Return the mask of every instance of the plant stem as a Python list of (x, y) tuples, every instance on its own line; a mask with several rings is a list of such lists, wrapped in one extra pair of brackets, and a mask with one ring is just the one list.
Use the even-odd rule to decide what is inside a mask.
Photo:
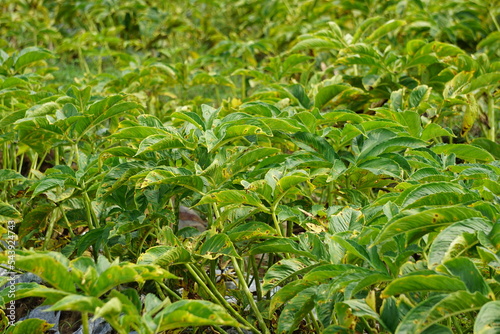
[(176, 292), (172, 290), (163, 283), (162, 282), (158, 282), (159, 286), (161, 286), (173, 299), (177, 301), (178, 300), (182, 300), (182, 299)]
[[(260, 334), (261, 332), (255, 327), (240, 315), (225, 299), (219, 292), (213, 283), (203, 271), (196, 271), (197, 268), (189, 264), (184, 264), (190, 273), (200, 286), (203, 288), (213, 301), (226, 308), (230, 314), (246, 326), (250, 328), (254, 333)], [(208, 283), (208, 287), (205, 283), (205, 281)], [(204, 281), (201, 277), (205, 279)]]
[(152, 230), (148, 230), (145, 235), (141, 241), (140, 245), (139, 246), (136, 254), (138, 254), (135, 256), (139, 257), (141, 255), (143, 246), (147, 238), (150, 234)]
[(283, 233), (282, 233), (280, 224), (277, 218), (274, 208), (273, 207), (272, 213), (272, 217), (275, 227), (275, 228), (278, 233), (280, 237), (283, 237)]
[(255, 256), (253, 255), (252, 254), (249, 258), (250, 263), (252, 267), (253, 273), (253, 279), (255, 280), (257, 296), (256, 296), (258, 301), (262, 300), (263, 296), (262, 289), (260, 282), (258, 268), (255, 260)]
[(488, 95), (488, 120), (490, 129), (489, 132), (489, 136), (488, 136), (491, 141), (496, 142), (496, 127), (495, 110), (494, 99), (490, 92)]
[(240, 268), (237, 260), (235, 257), (231, 257), (232, 263), (238, 277), (240, 287), (243, 291), (246, 296), (253, 311), (257, 319), (262, 331), (267, 334), (270, 334), (266, 324), (254, 300), (253, 295), (250, 291), (246, 282), (243, 274)]
[(246, 76), (244, 75), (242, 75), (241, 84), (241, 98), (242, 100), (246, 98)]
[(50, 219), (48, 228), (47, 229), (43, 246), (43, 251), (47, 250), (47, 248), (51, 239), (56, 219), (54, 212)]
[(497, 20), (496, 19), (496, 18), (492, 9), (490, 9), (489, 12), (490, 15), (497, 30), (500, 31), (500, 26)]
[(36, 170), (36, 168), (38, 161), (38, 154), (36, 153), (34, 153), (31, 160), (33, 160), (32, 161), (29, 172), (28, 173), (28, 178), (31, 178), (32, 176), (32, 170)]
[(461, 328), (461, 324), (459, 323), (457, 318), (454, 315), (452, 318), (453, 323), (455, 327), (455, 329), (458, 334), (462, 334), (463, 333)]
[(316, 333), (321, 333), (321, 330), (318, 322), (315, 317), (312, 313), (311, 311), (309, 314), (311, 321)]
[(90, 334), (89, 329), (89, 325), (88, 312), (82, 312), (82, 320), (83, 334)]
[(66, 223), (71, 237), (74, 238), (75, 236), (75, 235), (71, 227), (71, 225), (62, 206), (61, 204), (59, 207), (59, 208), (61, 212), (63, 218), (65, 222)]
[(83, 189), (82, 195), (84, 200), (85, 206), (86, 217), (89, 225), (89, 229), (92, 230), (96, 228), (96, 227), (93, 223), (92, 206), (91, 201), (85, 189), (85, 183), (83, 186), (84, 191)]

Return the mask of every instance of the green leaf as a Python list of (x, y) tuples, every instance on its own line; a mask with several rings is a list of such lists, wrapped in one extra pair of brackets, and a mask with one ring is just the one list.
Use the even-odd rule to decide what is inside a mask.
[(449, 226), (439, 233), (432, 243), (429, 251), (428, 258), (429, 267), (433, 267), (440, 264), (445, 260), (451, 258), (453, 255), (453, 246), (456, 240), (461, 237), (463, 233), (473, 233), (476, 231), (485, 231), (486, 233), (490, 231), (492, 227), (490, 222), (483, 218), (476, 217), (474, 218), (466, 219), (455, 223)]
[(226, 127), (221, 130), (222, 136), (217, 138), (214, 142), (208, 141), (207, 146), (209, 152), (213, 152), (222, 146), (230, 141), (243, 137), (257, 135), (262, 135), (272, 137), (273, 135), (272, 130), (263, 122), (257, 119), (247, 118), (249, 119), (244, 120), (249, 123), (253, 122), (259, 125), (247, 124), (242, 124), (230, 125)]
[(11, 293), (9, 285), (0, 292), (0, 297), (1, 305), (7, 304), (12, 300), (17, 300), (25, 298), (33, 297), (37, 297), (44, 298), (47, 303), (51, 303), (55, 302), (68, 295), (69, 295), (69, 292), (62, 291), (57, 289), (51, 288), (41, 285), (37, 283), (19, 283), (15, 285), (16, 290), (14, 295)]
[(315, 96), (315, 101), (314, 106), (318, 108), (318, 109), (322, 109), (324, 106), (326, 104), (335, 97), (337, 96), (344, 91), (350, 88), (349, 86), (343, 85), (331, 85), (321, 88)]
[(272, 317), (273, 313), (280, 307), (293, 298), (300, 292), (312, 286), (316, 285), (316, 283), (311, 281), (295, 280), (286, 285), (277, 291), (272, 297), (269, 308), (269, 316)]
[(384, 36), (395, 30), (400, 27), (406, 24), (406, 22), (402, 20), (390, 20), (378, 28), (369, 36), (364, 40), (369, 43), (370, 43), (378, 40)]
[(409, 233), (408, 240), (408, 244), (413, 239), (456, 222), (474, 217), (479, 217), (480, 213), (475, 210), (463, 207), (442, 207), (444, 208), (439, 208), (420, 211), (414, 209), (408, 210), (401, 214), (396, 216), (387, 223), (375, 240), (374, 245), (388, 240), (400, 234)]
[(416, 187), (406, 194), (401, 204), (401, 208), (409, 208), (421, 206), (430, 204), (428, 200), (426, 201), (430, 197), (437, 196), (442, 202), (438, 202), (435, 201), (431, 204), (436, 205), (451, 205), (459, 203), (449, 201), (450, 199), (446, 195), (451, 194), (464, 195), (469, 193), (457, 184), (450, 182), (433, 182), (431, 183), (423, 184)]
[(458, 291), (450, 294), (432, 296), (419, 304), (408, 312), (401, 322), (397, 329), (395, 334), (420, 333), (429, 327), (447, 319), (450, 317), (458, 315), (462, 313), (478, 311), (485, 304), (490, 300), (479, 293), (472, 294), (466, 291)]
[(336, 160), (340, 160), (340, 158), (331, 145), (327, 142), (325, 138), (319, 136), (311, 133), (302, 132), (298, 132), (291, 136), (295, 143), (300, 147), (310, 152), (316, 153), (322, 158), (332, 163)]
[(13, 170), (9, 169), (1, 169), (0, 172), (0, 182), (12, 181), (17, 180), (23, 180), (26, 178), (25, 177)]
[(32, 319), (28, 319), (21, 321), (15, 323), (15, 326), (11, 326), (7, 328), (5, 334), (24, 334), (28, 333), (33, 334), (43, 334), (48, 332), (54, 325), (47, 322), (41, 319), (34, 318)]
[(431, 148), (431, 150), (438, 154), (444, 153), (448, 155), (455, 154), (459, 158), (467, 161), (474, 162), (477, 160), (481, 161), (490, 162), (495, 160), (492, 154), (482, 148), (471, 145), (465, 144), (444, 144), (442, 145), (437, 145)]
[(109, 317), (116, 317), (121, 313), (123, 309), (123, 305), (119, 299), (115, 297), (113, 297), (108, 301), (101, 307), (97, 307), (94, 315), (94, 319), (100, 317), (104, 318)]
[(386, 175), (391, 176), (395, 178), (400, 179), (402, 175), (402, 170), (399, 164), (391, 159), (376, 157), (365, 161), (358, 165), (359, 168), (367, 170), (371, 172), (376, 175)]
[[(449, 273), (459, 278), (464, 282), (466, 286), (468, 291), (472, 293), (478, 292), (490, 298), (494, 298), (494, 294), (483, 277), (474, 263), (468, 258), (462, 257), (447, 260), (443, 265)], [(439, 266), (436, 270), (440, 270)]]
[(224, 326), (241, 327), (241, 325), (228, 314), (225, 309), (220, 306), (207, 301), (197, 300), (180, 300), (166, 307), (154, 317), (154, 321), (157, 325), (156, 331), (159, 332), (177, 328), (181, 328), (205, 326)]
[(371, 318), (382, 324), (382, 326), (386, 328), (386, 326), (380, 318), (378, 314), (367, 304), (365, 300), (354, 299), (350, 300), (346, 300), (341, 303), (349, 307), (352, 314), (358, 317), (366, 317)]
[(259, 238), (265, 238), (276, 237), (277, 233), (275, 229), (268, 225), (262, 222), (248, 222), (250, 223), (243, 224), (236, 227), (232, 227), (227, 233), (228, 236), (232, 242), (236, 242), (249, 240)]
[(274, 106), (267, 103), (261, 102), (249, 102), (243, 104), (239, 106), (239, 110), (248, 114), (269, 117), (273, 117), (279, 114), (280, 110)]
[(215, 259), (220, 256), (225, 255), (233, 257), (240, 258), (240, 257), (233, 244), (229, 237), (226, 234), (220, 233), (214, 235), (207, 238), (204, 242), (200, 249), (200, 255), (207, 258), (211, 259)]
[(51, 58), (55, 58), (52, 52), (46, 49), (38, 47), (29, 47), (20, 51), (19, 54), (14, 57), (14, 67), (16, 71), (17, 71), (38, 61)]
[(253, 165), (263, 158), (268, 157), (279, 152), (281, 150), (274, 148), (260, 147), (245, 153), (239, 157), (231, 164), (229, 168), (232, 175), (234, 175), (242, 171), (246, 170)]
[(199, 201), (198, 205), (210, 203), (217, 203), (221, 207), (229, 205), (233, 205), (242, 204), (254, 206), (264, 211), (269, 211), (261, 202), (256, 194), (252, 193), (248, 193), (242, 190), (224, 190), (222, 191), (210, 193), (206, 195)]
[(195, 126), (202, 131), (205, 130), (205, 125), (203, 121), (198, 114), (197, 114), (193, 112), (173, 112), (171, 116), (172, 118), (176, 118), (181, 119), (190, 123)]
[(383, 18), (379, 16), (373, 16), (375, 17), (370, 17), (363, 20), (357, 29), (354, 35), (352, 40), (352, 44), (353, 44), (357, 43), (361, 36), (366, 32), (368, 28), (377, 23), (383, 20)]
[(73, 277), (66, 266), (62, 264), (59, 260), (62, 257), (56, 253), (52, 253), (57, 256), (57, 258), (46, 253), (32, 253), (34, 254), (23, 255), (19, 254), (16, 259), (16, 269), (28, 271), (40, 277), (54, 287), (61, 290), (69, 292), (75, 292), (75, 286), (73, 281)]
[(278, 320), (277, 333), (290, 333), (295, 330), (299, 322), (311, 311), (314, 306), (314, 298), (317, 292), (317, 287), (311, 287), (305, 289), (301, 291), (294, 297), (289, 301), (283, 310)]
[(141, 254), (137, 260), (137, 264), (154, 264), (158, 265), (163, 268), (168, 268), (168, 267), (176, 264), (189, 263), (192, 261), (190, 253), (183, 247), (177, 246), (156, 246), (149, 248), (146, 252)]
[(468, 72), (462, 71), (456, 75), (453, 79), (446, 83), (443, 93), (444, 98), (452, 98), (457, 96), (463, 93), (464, 88), (469, 84), (472, 78), (473, 74), (472, 72)]
[(140, 186), (142, 188), (150, 187), (151, 186), (161, 184), (168, 184), (181, 186), (199, 193), (201, 193), (203, 189), (204, 185), (203, 179), (199, 176), (195, 175), (176, 175), (170, 170), (164, 170), (158, 169), (150, 172), (145, 176)]
[(157, 128), (145, 126), (133, 126), (122, 129), (110, 136), (110, 138), (123, 139), (136, 139), (141, 140), (147, 137), (154, 135), (170, 135), (167, 131)]
[(112, 265), (100, 274), (96, 282), (93, 282), (91, 289), (90, 294), (96, 297), (100, 297), (101, 296), (110, 290), (117, 287), (121, 284), (132, 282), (137, 282), (142, 283), (149, 279), (161, 280), (169, 278), (169, 279), (177, 277), (156, 265), (138, 265), (127, 263), (120, 265)]
[(284, 259), (272, 265), (268, 270), (264, 276), (262, 286), (264, 295), (266, 293), (275, 287), (296, 276), (301, 275), (309, 271), (317, 265), (306, 259), (297, 258), (295, 259)]
[(15, 208), (9, 204), (8, 203), (0, 202), (0, 215), (1, 219), (6, 221), (12, 219), (17, 219), (21, 218), (21, 213)]
[(49, 308), (48, 307), (47, 311), (73, 311), (82, 312), (95, 313), (97, 308), (103, 306), (104, 304), (99, 298), (88, 296), (77, 295), (73, 294), (65, 297), (60, 300)]
[(443, 136), (452, 137), (456, 137), (453, 133), (443, 128), (439, 125), (434, 123), (431, 123), (426, 126), (422, 132), (421, 139), (425, 141), (429, 141), (429, 140), (434, 138)]
[(491, 86), (492, 88), (494, 87), (498, 87), (500, 84), (500, 73), (487, 73), (479, 76), (471, 81), (468, 87), (465, 88), (462, 93), (466, 94), (472, 92), (476, 91), (476, 90)]
[(482, 148), (489, 152), (498, 160), (500, 160), (500, 144), (498, 144), (488, 139), (484, 138), (475, 138), (472, 142), (471, 144)]
[(302, 50), (313, 49), (340, 49), (343, 47), (342, 44), (332, 40), (328, 40), (319, 38), (310, 38), (300, 41), (291, 48), (289, 52), (293, 53), (294, 52)]
[(391, 296), (402, 294), (410, 294), (414, 292), (450, 292), (466, 290), (466, 285), (460, 279), (441, 275), (411, 275), (409, 276), (401, 277), (394, 280), (384, 289), (381, 296), (384, 298)]
[(427, 95), (428, 97), (429, 87), (425, 85), (420, 85), (413, 89), (409, 97), (409, 107), (411, 108), (415, 108), (419, 107), (422, 102), (425, 102), (426, 98)]
[(479, 312), (475, 320), (474, 327), (474, 334), (496, 334), (500, 333), (500, 301), (490, 301), (483, 306)]
[(248, 253), (250, 255), (260, 254), (265, 253), (289, 253), (304, 256), (316, 260), (315, 256), (309, 252), (302, 250), (297, 243), (292, 240), (288, 239), (282, 239), (280, 238), (278, 239), (267, 240), (252, 247)]
[(181, 139), (171, 135), (152, 135), (142, 140), (137, 151), (136, 156), (137, 156), (145, 152), (155, 152), (163, 150), (175, 149), (176, 148), (183, 149), (187, 149), (194, 150), (195, 147), (186, 142)]
[[(357, 161), (360, 162), (369, 157), (375, 157), (383, 153), (399, 150), (406, 147), (409, 148), (416, 148), (423, 147), (427, 146), (427, 143), (419, 139), (411, 137), (402, 136), (387, 139), (383, 142), (373, 143), (373, 140), (368, 146), (368, 139), (363, 148), (363, 149), (359, 156), (358, 155)], [(374, 139), (377, 137), (373, 137)]]

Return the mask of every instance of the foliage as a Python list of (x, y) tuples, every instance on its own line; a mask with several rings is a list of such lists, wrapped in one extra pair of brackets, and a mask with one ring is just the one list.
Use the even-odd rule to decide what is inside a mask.
[[(36, 273), (44, 283), (19, 283), (14, 298), (6, 287), (0, 294), (2, 306), (14, 299), (40, 297), (53, 310), (81, 312), (84, 332), (88, 331), (89, 316), (104, 318), (118, 333), (157, 333), (193, 327), (224, 333), (229, 327), (246, 328), (255, 333), (467, 333), (498, 333), (500, 285), (500, 145), (498, 141), (500, 69), (499, 1), (271, 1), (173, 1), (152, 3), (140, 0), (59, 2), (7, 0), (0, 18), (0, 139), (2, 147), (0, 178), (0, 217), (16, 222), (16, 271)], [(178, 226), (183, 206), (196, 209), (207, 230)], [(33, 318), (6, 329), (10, 333), (49, 330), (50, 324)], [(5, 223), (0, 229), (6, 239), (15, 238)], [(0, 263), (9, 261), (5, 244)]]

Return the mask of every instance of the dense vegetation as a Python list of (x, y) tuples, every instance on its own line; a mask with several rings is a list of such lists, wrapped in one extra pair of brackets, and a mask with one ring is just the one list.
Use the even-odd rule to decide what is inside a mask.
[[(168, 0), (97, 0), (93, 1), (3, 0), (0, 15), (0, 214), (4, 241), (16, 241), (15, 272), (37, 274), (43, 281), (18, 283), (13, 294), (8, 275), (1, 278), (0, 303), (6, 308), (12, 300), (29, 305), (40, 298), (51, 310), (77, 314), (86, 334), (91, 319), (103, 318), (119, 333), (224, 332), (250, 330), (257, 333), (500, 333), (500, 148), (499, 141), (500, 69), (500, 2), (496, 0), (282, 0)], [(44, 333), (50, 326), (43, 319), (28, 319), (11, 326), (3, 311), (0, 326), (5, 333)], [(208, 229), (178, 228), (180, 206), (195, 208)], [(4, 242), (0, 262), (9, 270), (9, 244)]]

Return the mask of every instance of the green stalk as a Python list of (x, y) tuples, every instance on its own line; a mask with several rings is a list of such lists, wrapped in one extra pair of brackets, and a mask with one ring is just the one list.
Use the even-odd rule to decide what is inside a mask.
[(71, 237), (74, 238), (75, 236), (75, 235), (71, 227), (71, 225), (68, 219), (62, 206), (60, 204), (59, 208), (61, 212), (63, 218), (65, 222), (66, 223)]
[(243, 274), (240, 268), (237, 260), (235, 257), (231, 257), (232, 263), (238, 277), (240, 287), (243, 291), (247, 298), (252, 309), (256, 316), (261, 329), (265, 334), (270, 334), (266, 324), (256, 304), (252, 294), (249, 289)]
[(55, 215), (53, 214), (50, 219), (48, 228), (47, 229), (43, 246), (43, 251), (47, 250), (47, 248), (51, 239), (56, 219)]
[(372, 334), (373, 332), (373, 331), (368, 322), (365, 318), (361, 317), (360, 316), (361, 321), (364, 325), (365, 326), (365, 330), (369, 333), (367, 334)]
[(2, 169), (7, 169), (11, 168), (11, 163), (9, 155), (9, 148), (7, 142), (4, 142), (3, 149), (3, 154)]
[(211, 281), (215, 283), (216, 281), (216, 271), (217, 259), (213, 259), (215, 260), (210, 260), (209, 265), (209, 277)]
[(244, 75), (242, 75), (241, 84), (241, 98), (242, 100), (246, 98), (246, 76)]
[(40, 170), (41, 167), (44, 162), (48, 152), (45, 152), (41, 159), (39, 159), (37, 166), (37, 168), (35, 169)]
[(314, 315), (313, 315), (311, 311), (309, 314), (311, 321), (312, 324), (314, 328), (316, 334), (317, 333), (321, 333), (321, 330), (319, 324)]
[(21, 175), (22, 167), (24, 162), (24, 158), (25, 154), (21, 154), (19, 164), (17, 164), (17, 160), (14, 153), (13, 158), (12, 160), (14, 168), (12, 169), (17, 170)]
[(210, 229), (211, 227), (214, 223), (213, 214), (214, 216), (213, 210), (211, 205), (208, 205), (207, 225), (207, 229)]
[(489, 136), (488, 136), (491, 141), (496, 142), (496, 125), (495, 112), (494, 99), (490, 92), (488, 95), (488, 118), (490, 130), (489, 131)]
[(307, 14), (306, 14), (308, 19), (310, 18), (311, 14), (315, 13), (314, 12), (315, 7), (317, 6), (318, 0), (314, 0), (314, 1)]
[(148, 230), (145, 235), (141, 241), (137, 251), (136, 256), (139, 257), (141, 255), (143, 246), (147, 238), (151, 233), (151, 230)]
[[(240, 315), (225, 299), (219, 292), (215, 286), (210, 280), (207, 275), (207, 274), (202, 271), (196, 271), (197, 268), (188, 264), (184, 264), (192, 276), (197, 282), (205, 291), (209, 295), (212, 300), (222, 306), (234, 317), (246, 326), (250, 328), (254, 333), (260, 334), (261, 332), (255, 327)], [(205, 284), (205, 280), (209, 285)]]
[(490, 9), (489, 12), (490, 15), (497, 30), (500, 31), (500, 26), (493, 12), (494, 11)]
[(38, 155), (39, 154), (35, 153), (33, 155), (32, 161), (29, 172), (28, 173), (28, 178), (31, 178), (32, 174), (32, 170), (35, 170), (38, 162)]
[(90, 69), (87, 63), (83, 54), (83, 52), (81, 46), (78, 46), (77, 50), (81, 68), (86, 74), (90, 74)]
[(89, 329), (89, 325), (88, 312), (82, 312), (82, 320), (83, 334), (90, 334)]
[(273, 207), (272, 213), (272, 217), (275, 228), (278, 233), (280, 237), (283, 237), (283, 235), (280, 224), (277, 218), (276, 213)]
[(220, 91), (218, 86), (216, 86), (215, 90), (216, 96), (216, 100), (217, 106), (221, 106), (222, 102), (221, 100)]
[(160, 299), (165, 300), (167, 297), (163, 292), (161, 288), (161, 287), (158, 282), (155, 281), (155, 285), (158, 295), (162, 298)]
[(56, 147), (54, 150), (54, 163), (55, 165), (59, 165), (60, 163), (60, 147)]
[(173, 299), (177, 301), (182, 299), (176, 292), (172, 290), (163, 283), (162, 282), (158, 282), (159, 286), (161, 286)]
[[(215, 221), (214, 219), (213, 223), (217, 222), (220, 217), (220, 213), (218, 207), (216, 203), (212, 203), (212, 207), (213, 213), (215, 217)], [(221, 226), (215, 226), (217, 227), (221, 227)], [(219, 220), (219, 225), (220, 225), (220, 221)], [(212, 224), (209, 226), (212, 227)]]
[(451, 317), (456, 330), (457, 334), (462, 334), (463, 332), (461, 328), (461, 324), (459, 323), (457, 318), (454, 316), (452, 317)]
[(256, 296), (258, 301), (262, 300), (263, 296), (262, 288), (260, 282), (258, 268), (255, 260), (255, 256), (251, 255), (249, 258), (250, 263), (252, 267), (253, 273), (253, 279), (255, 280), (257, 296)]
[(89, 225), (89, 229), (92, 230), (96, 228), (97, 226), (93, 224), (93, 217), (95, 214), (93, 216), (93, 213), (91, 201), (85, 189), (85, 184), (83, 184), (83, 188), (82, 195), (84, 200), (86, 216)]

